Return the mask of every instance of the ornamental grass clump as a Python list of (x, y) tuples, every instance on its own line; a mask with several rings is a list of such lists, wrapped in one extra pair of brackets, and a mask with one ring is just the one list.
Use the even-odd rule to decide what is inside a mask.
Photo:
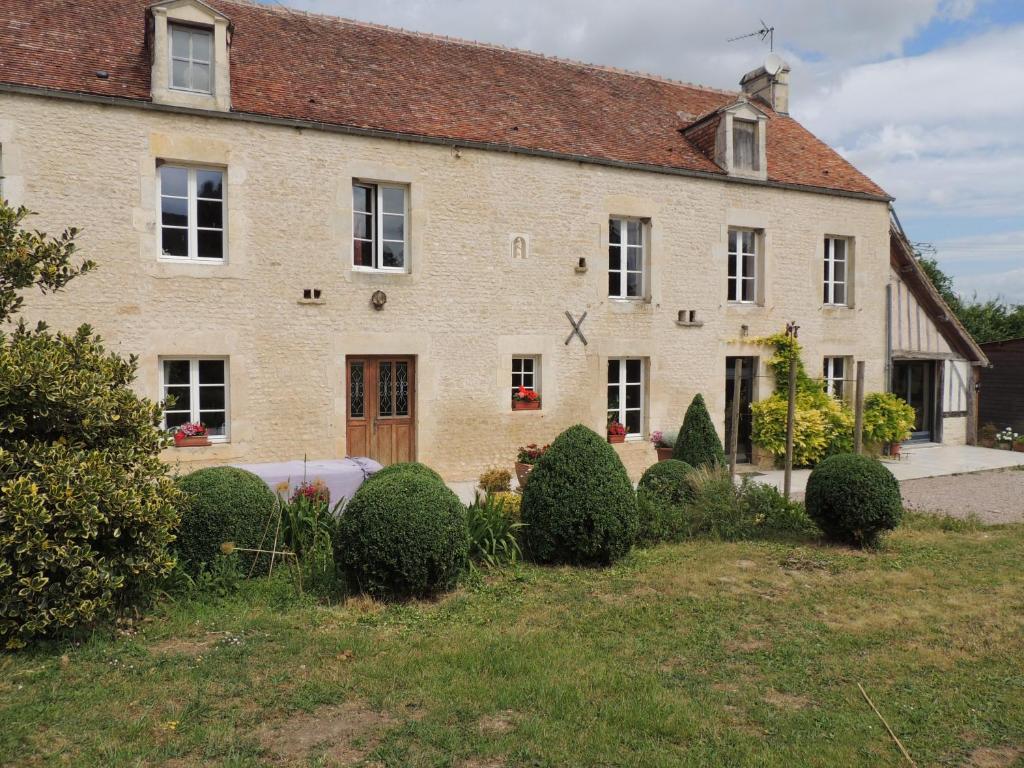
[(348, 504), (339, 522), (334, 543), (335, 563), (341, 568), (351, 589), (383, 599), (400, 599), (429, 597), (453, 588), (467, 562), (469, 542), (465, 506), (434, 472), (416, 464), (395, 464), (360, 487)]
[(562, 432), (535, 465), (523, 493), (522, 516), (527, 553), (538, 562), (598, 565), (611, 563), (626, 554), (634, 542), (637, 528), (636, 497), (626, 471), (614, 449), (599, 435), (585, 426), (577, 425)]
[(725, 465), (726, 461), (723, 446), (712, 422), (702, 395), (698, 393), (693, 399), (687, 410), (673, 450), (673, 458), (686, 463), (692, 467), (713, 466)]
[(813, 470), (808, 481), (805, 497), (806, 510), (828, 538), (834, 541), (863, 547), (876, 546), (881, 534), (898, 526), (902, 516), (902, 505), (899, 485), (894, 476), (877, 460), (858, 454), (841, 454), (826, 459)]

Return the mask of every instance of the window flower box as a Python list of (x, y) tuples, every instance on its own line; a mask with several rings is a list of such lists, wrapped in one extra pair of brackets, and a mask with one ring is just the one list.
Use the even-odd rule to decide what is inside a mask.
[(541, 402), (539, 394), (534, 390), (521, 386), (512, 394), (512, 410), (539, 410), (541, 406)]
[(186, 447), (202, 447), (211, 445), (208, 435), (206, 426), (200, 423), (187, 423), (176, 428), (173, 435), (175, 447), (183, 448)]
[(626, 427), (614, 419), (608, 424), (607, 431), (607, 438), (608, 442), (613, 444), (622, 443), (625, 441), (626, 433)]

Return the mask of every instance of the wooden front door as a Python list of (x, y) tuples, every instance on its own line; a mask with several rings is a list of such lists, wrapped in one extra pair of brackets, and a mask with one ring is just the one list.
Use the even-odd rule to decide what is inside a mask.
[(384, 465), (415, 460), (415, 357), (374, 357), (347, 357), (346, 373), (347, 411), (347, 455), (369, 457)]

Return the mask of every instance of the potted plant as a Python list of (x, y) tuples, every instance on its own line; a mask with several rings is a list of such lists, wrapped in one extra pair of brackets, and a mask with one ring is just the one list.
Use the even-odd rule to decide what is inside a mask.
[(524, 447), (519, 447), (515, 468), (520, 487), (525, 486), (528, 476), (534, 465), (548, 449), (549, 445), (540, 446), (531, 443)]
[(672, 458), (674, 448), (665, 437), (663, 431), (657, 430), (651, 433), (650, 439), (656, 450), (659, 463)]
[(915, 409), (893, 393), (873, 393), (866, 396), (864, 402), (864, 418), (863, 435), (865, 443), (881, 445), (883, 455), (894, 458), (899, 458), (901, 454), (901, 443), (909, 437), (915, 421)]
[(609, 443), (623, 443), (626, 435), (626, 427), (613, 418), (608, 424), (607, 429), (607, 439)]
[(1012, 427), (1008, 426), (995, 437), (1001, 446), (1008, 450), (1014, 450), (1015, 443), (1021, 436), (1020, 434), (1013, 431)]
[(175, 447), (194, 447), (209, 446), (210, 442), (206, 426), (201, 423), (187, 423), (175, 428), (173, 434)]
[(996, 426), (992, 423), (985, 423), (979, 431), (979, 439), (982, 446), (988, 448), (995, 448), (998, 431)]
[(541, 403), (539, 394), (535, 391), (521, 386), (512, 395), (512, 406), (513, 410), (536, 410), (540, 409)]

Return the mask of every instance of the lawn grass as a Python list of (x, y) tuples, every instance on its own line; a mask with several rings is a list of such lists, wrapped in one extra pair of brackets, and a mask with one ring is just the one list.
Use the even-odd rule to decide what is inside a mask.
[(688, 543), (638, 550), (616, 567), (600, 570), (521, 567), (494, 574), (435, 603), (385, 606), (359, 599), (334, 607), (296, 599), (287, 580), (247, 582), (238, 595), (218, 601), (163, 603), (132, 637), (98, 634), (80, 645), (64, 644), (0, 657), (0, 765), (189, 766), (333, 765), (505, 767), (520, 766), (896, 766), (906, 764), (856, 687), (861, 682), (920, 766), (1012, 765), (1024, 746), (1024, 526), (991, 527), (914, 515), (875, 552), (867, 553), (809, 543)]

